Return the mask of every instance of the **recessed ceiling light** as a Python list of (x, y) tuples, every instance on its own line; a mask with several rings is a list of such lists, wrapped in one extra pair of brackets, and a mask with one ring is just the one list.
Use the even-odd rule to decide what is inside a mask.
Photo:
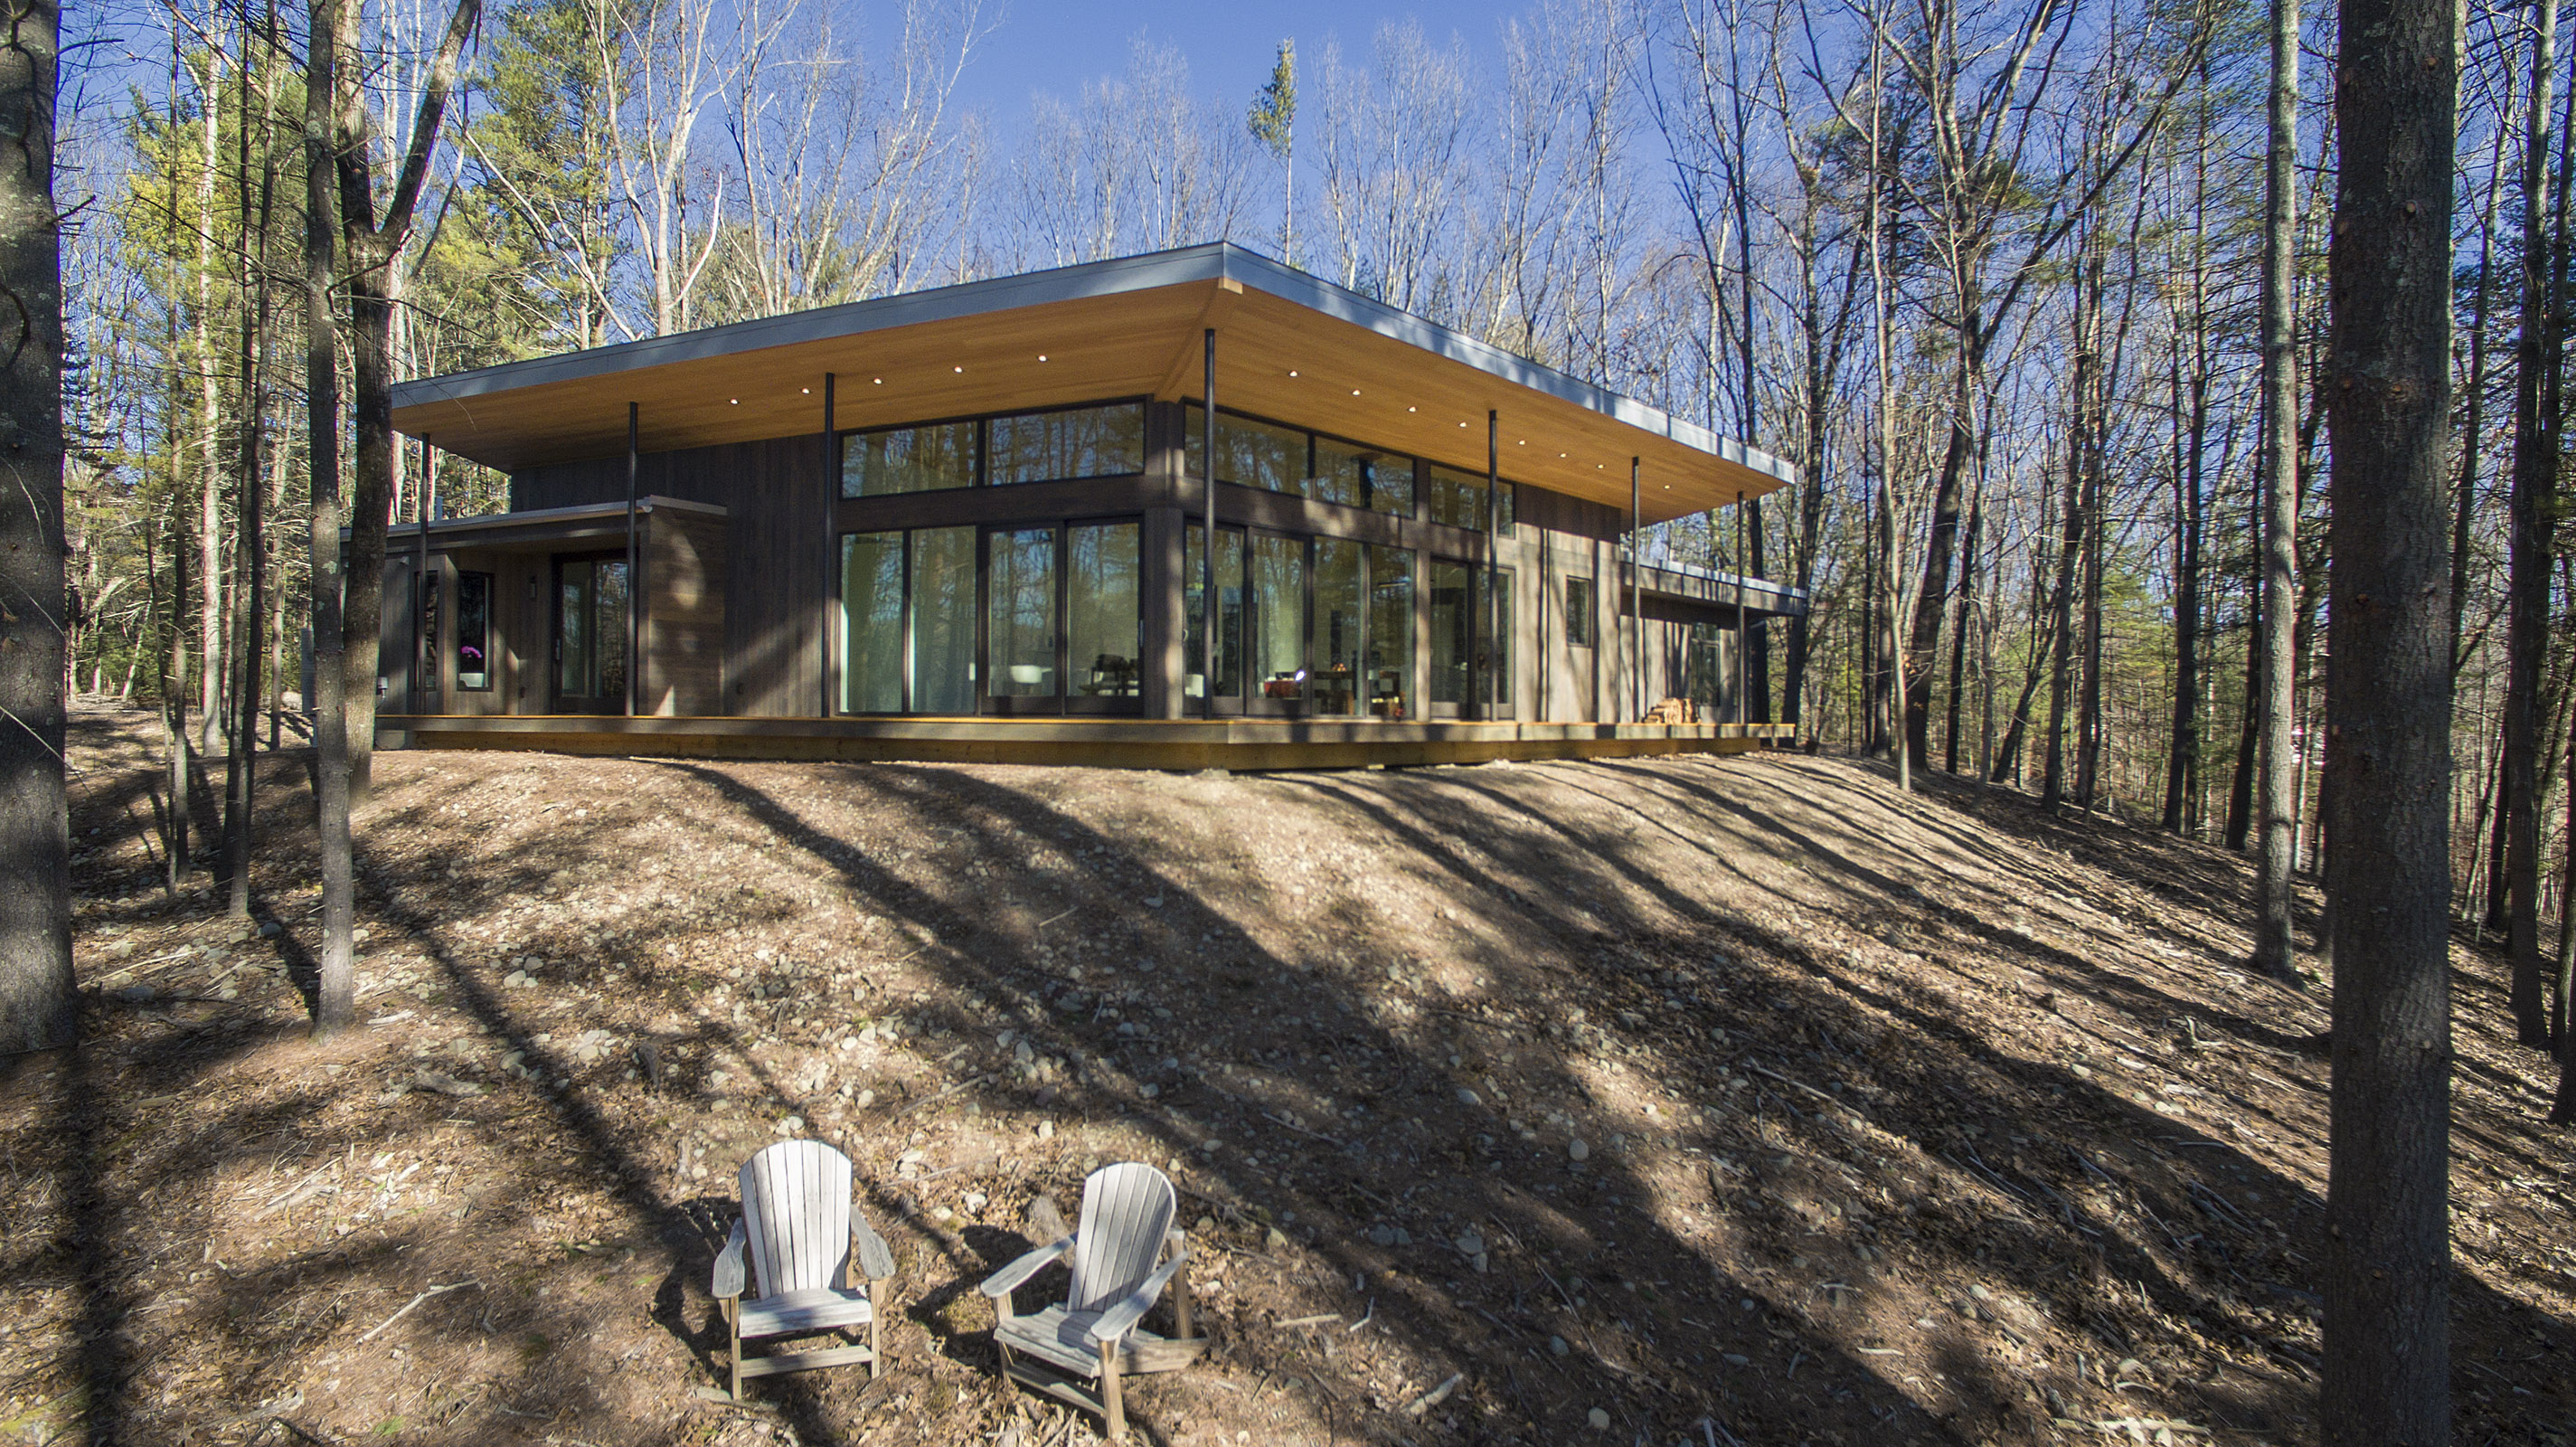
[(881, 377), (872, 379), (875, 385), (883, 385), (883, 379)]
[(952, 372), (962, 374), (963, 366), (952, 366)]
[(803, 395), (811, 395), (811, 387), (800, 389)]
[(1354, 389), (1350, 392), (1352, 396), (1357, 397), (1361, 395), (1361, 393), (1358, 389)]
[(1466, 428), (1469, 424), (1465, 421), (1461, 421), (1457, 424), (1461, 429)]
[(729, 399), (729, 405), (739, 405), (739, 398)]
[(1564, 459), (1568, 454), (1561, 452), (1559, 455), (1560, 459)]
[(1038, 354), (1037, 360), (1042, 363), (1046, 362), (1050, 359), (1047, 354)]
[(1408, 406), (1407, 411), (1410, 413), (1414, 413), (1418, 411), (1418, 408), (1414, 406)]
[(1287, 372), (1289, 377), (1294, 378), (1299, 376), (1299, 372), (1295, 369), (1291, 369)]

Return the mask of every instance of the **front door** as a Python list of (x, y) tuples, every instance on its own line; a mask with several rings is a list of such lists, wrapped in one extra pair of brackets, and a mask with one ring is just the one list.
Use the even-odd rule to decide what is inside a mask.
[(567, 556), (555, 558), (555, 599), (553, 632), (554, 712), (568, 714), (625, 714), (628, 710), (628, 672), (629, 600), (627, 562), (623, 555)]

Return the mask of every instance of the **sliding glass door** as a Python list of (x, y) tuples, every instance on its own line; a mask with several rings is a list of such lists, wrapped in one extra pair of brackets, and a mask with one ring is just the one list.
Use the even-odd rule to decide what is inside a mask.
[(628, 569), (623, 555), (609, 557), (559, 557), (555, 562), (554, 671), (553, 712), (569, 714), (622, 714), (628, 711)]
[[(1216, 560), (1216, 712), (1404, 719), (1414, 716), (1414, 551), (1347, 540), (1220, 528)], [(1202, 649), (1204, 529), (1194, 523), (1185, 530), (1183, 586), (1186, 630), (1184, 671), (1193, 712), (1204, 708)]]
[(841, 712), (864, 714), (1135, 712), (1142, 704), (1141, 526), (1133, 520), (994, 528), (953, 527), (847, 534), (842, 537), (839, 659)]

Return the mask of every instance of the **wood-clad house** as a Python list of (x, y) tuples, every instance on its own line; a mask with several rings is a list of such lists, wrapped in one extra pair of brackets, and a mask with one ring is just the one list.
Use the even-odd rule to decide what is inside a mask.
[[(1437, 762), (1742, 748), (1774, 730), (1741, 722), (1739, 637), (1806, 604), (1796, 589), (1705, 570), (1631, 565), (1626, 544), (1637, 527), (1706, 512), (1731, 548), (1736, 505), (1786, 484), (1790, 468), (1736, 442), (1225, 243), (889, 297), (410, 382), (395, 395), (398, 430), (510, 475), (510, 512), (395, 527), (388, 554), (383, 723), (386, 745), (762, 756), (1005, 759), (1175, 767)], [(1695, 723), (1640, 722), (1665, 697), (1695, 700)]]

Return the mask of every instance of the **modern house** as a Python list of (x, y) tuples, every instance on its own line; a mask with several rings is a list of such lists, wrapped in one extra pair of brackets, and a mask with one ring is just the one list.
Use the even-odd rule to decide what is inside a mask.
[[(785, 757), (973, 759), (1258, 768), (1634, 754), (1751, 747), (1774, 729), (1740, 721), (1740, 638), (1806, 602), (1795, 589), (1705, 570), (1634, 565), (1626, 546), (1639, 527), (1705, 512), (1731, 549), (1733, 509), (1792, 478), (1785, 464), (1658, 411), (1224, 243), (889, 297), (405, 383), (395, 393), (398, 430), (509, 474), (511, 512), (395, 527), (387, 576), (383, 730), (386, 745)], [(1696, 700), (1695, 723), (1642, 722), (1668, 696)]]

